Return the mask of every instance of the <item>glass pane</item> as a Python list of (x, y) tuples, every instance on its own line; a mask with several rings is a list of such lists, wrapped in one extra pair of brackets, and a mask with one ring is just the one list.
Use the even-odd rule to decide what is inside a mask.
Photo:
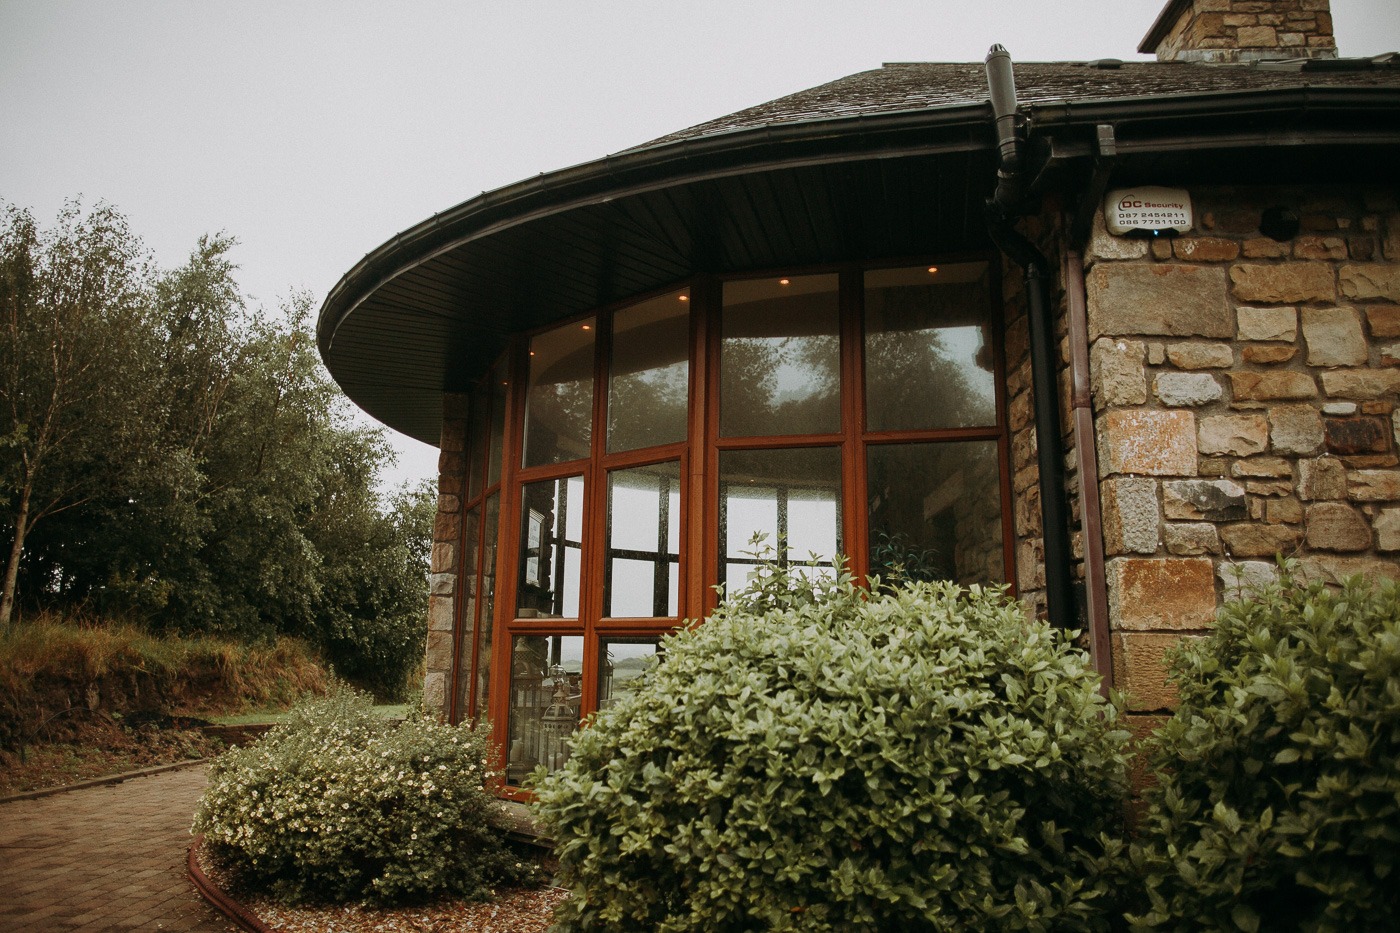
[(583, 649), (583, 636), (514, 636), (512, 643), (507, 782), (517, 785), (540, 764), (553, 771), (563, 765), (569, 756), (568, 740), (579, 724)]
[(486, 500), (481, 555), (481, 581), (479, 595), (480, 604), (478, 646), (477, 651), (476, 694), (473, 712), (478, 719), (487, 719), (489, 709), (489, 696), (494, 620), (495, 580), (499, 515), (499, 494), (493, 494)]
[(488, 394), (498, 394), (491, 390), (492, 380), (471, 393), (468, 426), (467, 457), (468, 486), (467, 501), (475, 500), (482, 492), (489, 445), (494, 447), (495, 461), (499, 471), (500, 449), (494, 446), (497, 436), (488, 437)]
[(865, 273), (865, 365), (867, 428), (873, 431), (931, 429), (992, 425), (996, 422), (994, 377), (987, 264), (979, 262), (907, 269), (875, 270)]
[(669, 617), (678, 614), (680, 514), (680, 470), (678, 461), (671, 461), (642, 467), (610, 472), (608, 482), (608, 510), (603, 615), (611, 617)]
[(516, 616), (522, 618), (577, 617), (579, 600), (584, 496), (584, 480), (575, 476), (528, 484), (523, 490), (520, 565)]
[(683, 441), (686, 437), (689, 378), (689, 291), (666, 295), (615, 313), (613, 320), (613, 340), (609, 382), (607, 447), (610, 453)]
[[(730, 592), (743, 588), (748, 572), (754, 568), (752, 537), (756, 534), (766, 535), (766, 545), (782, 563), (806, 564), (814, 555), (823, 568), (833, 567), (835, 556), (841, 552), (841, 472), (839, 448), (806, 448), (798, 449), (722, 452), (720, 456), (720, 539), (723, 550), (719, 580), (730, 585)], [(779, 541), (786, 543), (779, 553)]]
[(562, 462), (587, 457), (590, 452), (594, 375), (594, 337), (592, 318), (586, 321), (567, 325), (537, 336), (530, 341), (529, 380), (526, 405), (524, 466), (528, 467)]
[[(458, 642), (459, 657), (457, 661), (456, 690), (456, 709), (459, 719), (465, 720), (470, 716), (469, 701), (475, 677), (472, 667), (477, 633), (477, 612), (479, 601), (479, 571), (481, 506), (479, 505), (467, 512), (464, 518), (462, 559), (459, 572), (461, 633)], [(490, 664), (488, 657), (484, 663)]]
[(648, 639), (621, 639), (605, 638), (600, 640), (600, 652), (598, 670), (598, 709), (606, 709), (631, 692), (634, 680), (645, 670), (651, 666), (658, 654), (658, 640), (654, 638)]
[(490, 438), (487, 468), (488, 472), (487, 487), (495, 486), (500, 480), (503, 456), (504, 433), (507, 402), (507, 384), (505, 378), (503, 365), (499, 365), (492, 370), (490, 378), (490, 422), (489, 426)]
[(839, 432), (839, 304), (837, 274), (726, 282), (724, 286), (721, 359), (720, 432), (725, 437)]
[(1000, 478), (996, 443), (990, 441), (931, 444), (884, 445), (868, 447), (870, 553), (871, 573), (885, 575), (898, 566), (906, 577), (921, 580), (950, 580), (960, 584), (1005, 582)]

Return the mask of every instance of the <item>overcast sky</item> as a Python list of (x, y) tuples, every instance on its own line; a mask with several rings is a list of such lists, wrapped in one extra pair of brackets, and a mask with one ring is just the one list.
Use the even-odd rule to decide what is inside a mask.
[[(239, 238), (240, 283), (257, 303), (274, 305), (293, 288), (307, 288), (319, 302), (357, 259), (399, 231), (488, 189), (603, 156), (696, 123), (891, 61), (981, 61), (991, 43), (1002, 42), (1017, 61), (1141, 58), (1134, 50), (1166, 0), (1000, 0), (994, 3), (939, 0), (541, 0), (432, 2), (91, 0), (0, 0), (0, 200), (30, 208), (49, 226), (65, 198), (104, 199), (122, 210), (165, 268), (183, 262), (200, 234), (222, 230)], [(1340, 54), (1357, 57), (1400, 50), (1400, 1), (1331, 0)], [(396, 434), (402, 454), (398, 478), (433, 475), (436, 451)]]

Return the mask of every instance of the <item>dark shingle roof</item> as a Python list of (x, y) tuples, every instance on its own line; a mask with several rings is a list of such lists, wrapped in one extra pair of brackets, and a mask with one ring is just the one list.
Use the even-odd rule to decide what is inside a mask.
[[(1372, 59), (1338, 60), (1324, 63), (1280, 62), (1261, 65), (1223, 65), (1176, 62), (1112, 62), (1019, 63), (1014, 65), (1019, 103), (1031, 105), (1062, 101), (1112, 100), (1215, 92), (1320, 87), (1358, 88), (1375, 87), (1400, 88), (1400, 63), (1393, 54)], [(636, 148), (641, 149), (740, 130), (780, 124), (848, 118), (901, 111), (979, 105), (987, 100), (985, 69), (981, 63), (890, 63), (663, 136)]]

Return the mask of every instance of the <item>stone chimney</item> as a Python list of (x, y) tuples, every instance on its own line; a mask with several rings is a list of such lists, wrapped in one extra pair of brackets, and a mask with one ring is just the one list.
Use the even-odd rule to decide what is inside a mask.
[(1159, 61), (1176, 61), (1222, 63), (1288, 59), (1331, 59), (1337, 57), (1329, 0), (1169, 0), (1138, 48), (1141, 53), (1155, 53)]

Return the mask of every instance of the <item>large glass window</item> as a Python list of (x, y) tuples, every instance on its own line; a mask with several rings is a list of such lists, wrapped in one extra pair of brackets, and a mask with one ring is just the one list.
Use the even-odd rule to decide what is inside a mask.
[(522, 494), (520, 559), (516, 616), (522, 618), (574, 618), (578, 616), (581, 577), (584, 495), (583, 477), (574, 476), (534, 483), (525, 486)]
[(612, 356), (609, 377), (607, 449), (610, 453), (679, 442), (686, 440), (689, 379), (689, 290), (672, 293), (617, 312), (613, 318)]
[(873, 431), (952, 428), (996, 424), (994, 366), (990, 336), (988, 263), (982, 262), (865, 272), (865, 360), (867, 427)]
[(678, 611), (680, 515), (680, 467), (673, 461), (610, 472), (608, 480), (607, 528), (605, 544), (604, 617), (674, 617)]
[(507, 750), (507, 780), (516, 785), (540, 765), (552, 770), (562, 766), (569, 756), (568, 740), (580, 723), (583, 667), (583, 638), (579, 636), (521, 635), (512, 639), (509, 721), (509, 742)]
[(835, 274), (731, 281), (724, 284), (720, 377), (721, 381), (720, 434), (726, 437), (833, 433), (840, 430), (839, 327), (839, 278)]
[(589, 455), (592, 432), (594, 369), (594, 323), (591, 319), (541, 334), (530, 340), (529, 381), (527, 393), (524, 450), (524, 466), (529, 467), (575, 460)]
[[(682, 618), (702, 618), (722, 597), (743, 590), (761, 559), (772, 559), (814, 575), (831, 575), (841, 554), (859, 579), (869, 573), (969, 584), (1007, 580), (1006, 424), (1000, 408), (1000, 336), (992, 264), (978, 261), (703, 282), (537, 333), (513, 350), (524, 371), (497, 368), (472, 398), (462, 560), (477, 569), (461, 589), (456, 715), (491, 713), (511, 786), (538, 767), (557, 768), (568, 758), (568, 738), (590, 714), (619, 702), (658, 655), (660, 639)], [(511, 551), (501, 560), (505, 596), (494, 600), (497, 536)]]
[(892, 570), (915, 580), (947, 580), (962, 584), (999, 582), (1005, 579), (1002, 500), (996, 441), (965, 442), (879, 445), (868, 448), (869, 550), (871, 572), (888, 576)]
[[(720, 494), (719, 537), (723, 548), (719, 580), (730, 594), (742, 589), (748, 576), (764, 553), (781, 563), (804, 564), (813, 562), (822, 567), (833, 568), (836, 555), (842, 551), (840, 454), (837, 448), (798, 448), (794, 449), (724, 451), (720, 458)], [(755, 538), (759, 539), (760, 558), (755, 557)]]

